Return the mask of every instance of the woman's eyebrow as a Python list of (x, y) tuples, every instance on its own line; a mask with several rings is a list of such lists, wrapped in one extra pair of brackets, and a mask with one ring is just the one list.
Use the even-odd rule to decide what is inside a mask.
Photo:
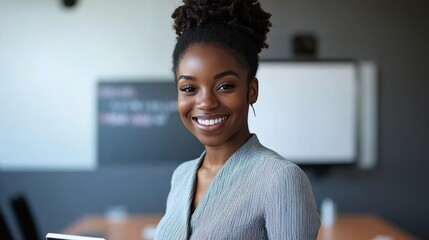
[[(238, 78), (240, 78), (238, 74), (235, 72), (231, 70), (229, 70), (227, 71), (221, 72), (215, 75), (214, 78), (215, 79), (219, 79), (229, 75), (232, 75)], [(188, 75), (180, 75), (177, 79), (177, 81), (182, 80), (196, 80), (196, 78), (192, 76)]]
[(187, 75), (180, 75), (177, 79), (177, 81), (182, 80), (195, 80), (195, 77), (194, 77)]
[(214, 79), (219, 79), (226, 76), (230, 75), (237, 76), (235, 77), (240, 78), (238, 74), (235, 72), (231, 70), (227, 70), (229, 71), (226, 71), (219, 73), (215, 75)]

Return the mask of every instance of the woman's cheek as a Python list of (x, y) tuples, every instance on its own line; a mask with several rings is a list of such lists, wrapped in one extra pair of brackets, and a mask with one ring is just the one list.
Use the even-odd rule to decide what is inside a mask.
[(180, 96), (178, 98), (178, 111), (181, 117), (184, 116), (186, 116), (192, 109), (192, 101), (186, 97)]

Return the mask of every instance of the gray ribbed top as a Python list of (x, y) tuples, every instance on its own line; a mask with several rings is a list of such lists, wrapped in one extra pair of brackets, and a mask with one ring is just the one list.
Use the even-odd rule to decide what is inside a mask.
[(174, 172), (171, 183), (171, 189), (167, 201), (166, 213), (159, 224), (156, 231), (156, 240), (170, 240), (187, 239), (206, 240), (215, 239), (254, 240), (273, 239), (284, 240), (288, 239), (305, 240), (316, 239), (320, 223), (314, 198), (309, 180), (300, 168), (269, 149), (260, 144), (257, 137), (254, 135), (231, 156), (220, 170), (201, 199), (198, 206), (191, 215), (191, 210), (198, 168), (201, 164), (205, 153), (199, 158), (182, 164)]

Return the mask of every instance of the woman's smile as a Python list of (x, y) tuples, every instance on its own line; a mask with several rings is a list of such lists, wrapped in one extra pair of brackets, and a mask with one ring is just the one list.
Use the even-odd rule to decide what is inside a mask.
[(224, 116), (220, 117), (194, 117), (193, 119), (199, 124), (205, 126), (210, 126), (219, 125), (225, 121), (228, 117), (229, 116)]

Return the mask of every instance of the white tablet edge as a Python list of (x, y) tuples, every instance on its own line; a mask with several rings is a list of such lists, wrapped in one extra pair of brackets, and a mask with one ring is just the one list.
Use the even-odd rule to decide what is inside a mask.
[(61, 234), (53, 233), (48, 233), (46, 236), (46, 240), (107, 240), (103, 238), (90, 237), (74, 235)]

